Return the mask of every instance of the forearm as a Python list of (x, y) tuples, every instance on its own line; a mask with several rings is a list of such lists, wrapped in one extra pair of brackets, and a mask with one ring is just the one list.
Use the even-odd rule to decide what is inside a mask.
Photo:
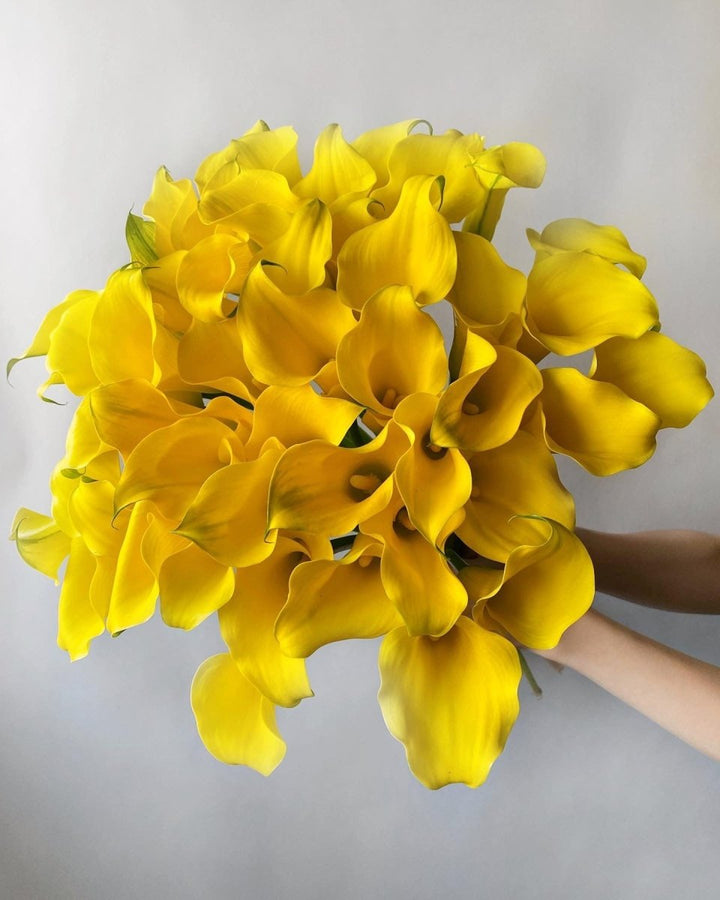
[(552, 661), (571, 667), (577, 671), (703, 753), (720, 761), (720, 668), (698, 660), (658, 643), (591, 610), (566, 631), (557, 648), (539, 653)]
[(642, 532), (629, 534), (610, 534), (578, 528), (577, 535), (587, 548), (595, 567), (597, 587), (601, 592), (655, 608), (692, 613), (720, 613), (720, 537), (700, 532), (679, 530)]

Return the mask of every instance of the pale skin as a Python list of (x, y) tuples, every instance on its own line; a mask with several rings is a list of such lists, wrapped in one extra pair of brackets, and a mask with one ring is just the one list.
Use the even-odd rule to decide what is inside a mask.
[[(564, 633), (556, 648), (538, 653), (556, 664), (571, 667), (689, 744), (714, 759), (720, 760), (720, 668), (686, 655), (648, 638), (610, 619), (591, 609)], [(629, 534), (607, 534), (578, 528), (576, 533), (586, 546), (595, 566), (597, 590), (636, 603), (670, 611), (690, 613), (720, 614), (720, 536), (691, 531), (654, 531)]]

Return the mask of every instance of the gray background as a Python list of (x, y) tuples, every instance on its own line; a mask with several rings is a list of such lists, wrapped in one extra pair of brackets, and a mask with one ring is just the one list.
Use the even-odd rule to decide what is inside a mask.
[[(716, 2), (416, 2), (248, 2), (244, 0), (103, 3), (24, 0), (5, 20), (0, 66), (3, 111), (0, 357), (7, 359), (26, 347), (44, 312), (76, 287), (101, 288), (109, 272), (126, 261), (122, 231), (129, 206), (141, 209), (157, 165), (166, 164), (175, 177), (191, 176), (200, 160), (259, 119), (297, 127), (306, 165), (319, 128), (339, 120), (349, 138), (370, 127), (410, 117), (485, 134), (490, 144), (523, 139), (539, 145), (549, 158), (546, 182), (538, 192), (514, 192), (499, 228), (497, 244), (510, 262), (527, 270), (531, 257), (523, 231), (567, 215), (620, 226), (649, 261), (646, 281), (659, 299), (665, 332), (703, 355), (718, 387), (719, 75), (720, 8)], [(580, 677), (534, 661), (546, 695), (537, 702), (523, 684), (521, 716), (485, 787), (427, 792), (407, 772), (402, 747), (386, 733), (377, 705), (376, 643), (353, 642), (321, 650), (308, 664), (317, 697), (278, 717), (290, 749), (282, 766), (267, 780), (249, 770), (225, 767), (207, 755), (196, 734), (187, 694), (196, 665), (221, 646), (214, 620), (187, 635), (151, 623), (120, 638), (95, 641), (89, 658), (72, 666), (55, 646), (56, 589), (3, 543), (0, 651), (0, 897), (5, 898), (442, 898), (716, 898), (719, 878), (720, 768)], [(580, 523), (609, 531), (670, 526), (718, 530), (720, 403), (716, 400), (687, 431), (661, 433), (658, 452), (644, 468), (600, 481), (571, 464), (562, 466), (566, 482), (576, 495)], [(13, 388), (3, 387), (3, 518), (7, 529), (17, 505), (48, 509), (47, 475), (61, 453), (71, 407), (46, 407), (32, 393), (45, 371), (38, 362), (16, 368)], [(675, 647), (720, 664), (720, 620), (656, 613), (599, 597), (598, 608)]]

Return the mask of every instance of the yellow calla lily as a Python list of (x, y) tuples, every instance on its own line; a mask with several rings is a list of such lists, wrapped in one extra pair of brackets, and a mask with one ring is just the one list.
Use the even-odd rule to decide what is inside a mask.
[(352, 312), (342, 304), (333, 290), (318, 288), (301, 296), (285, 294), (271, 281), (263, 265), (257, 265), (250, 274), (238, 306), (236, 321), (242, 338), (245, 361), (254, 378), (266, 384), (277, 384), (290, 386), (310, 383), (330, 359), (334, 358), (338, 342), (355, 324)]
[[(256, 460), (235, 463), (211, 473), (198, 492), (175, 532), (190, 539), (220, 563), (227, 566), (249, 566), (258, 564), (272, 554), (274, 541), (267, 535), (268, 490), (275, 466), (282, 455), (282, 446), (272, 439), (265, 450)], [(236, 501), (241, 496), (242, 504)]]
[(585, 351), (614, 336), (638, 337), (658, 324), (658, 309), (652, 294), (634, 275), (591, 253), (567, 251), (550, 255), (535, 262), (528, 277), (527, 288), (528, 327), (532, 334), (549, 349), (561, 355), (571, 355)]
[(388, 159), (389, 179), (386, 185), (373, 191), (372, 197), (381, 202), (389, 212), (395, 208), (404, 184), (415, 175), (429, 175), (442, 176), (444, 183), (443, 197), (440, 211), (448, 222), (458, 222), (479, 205), (486, 195), (486, 190), (478, 178), (473, 165), (475, 161), (484, 151), (484, 139), (478, 134), (464, 135), (455, 129), (440, 135), (417, 133), (410, 134), (393, 147)]
[(378, 697), (386, 724), (392, 735), (404, 744), (410, 769), (427, 788), (434, 789), (457, 782), (476, 787), (485, 780), (491, 767), (502, 751), (519, 711), (517, 693), (521, 672), (516, 649), (505, 638), (484, 629), (462, 616), (450, 631), (440, 638), (410, 636), (404, 628), (397, 628), (385, 638), (380, 651), (381, 686)]
[(533, 544), (516, 546), (507, 559), (504, 569), (490, 569), (479, 566), (467, 566), (459, 575), (474, 605), (473, 617), (483, 627), (508, 633), (520, 643), (535, 649), (548, 649), (557, 645), (564, 631), (588, 610), (593, 600), (595, 588), (592, 562), (581, 541), (569, 530), (559, 523), (535, 516), (535, 521), (541, 528)]
[(505, 264), (491, 243), (479, 235), (463, 232), (454, 232), (458, 261), (457, 275), (448, 299), (464, 323), (476, 333), (493, 343), (512, 343), (517, 341), (522, 331), (522, 315), (526, 289), (526, 279), (522, 273)]
[(128, 458), (116, 490), (115, 501), (116, 509), (120, 510), (132, 503), (151, 499), (166, 517), (180, 521), (201, 486), (212, 473), (235, 460), (244, 458), (244, 451), (233, 430), (213, 418), (189, 417), (151, 433), (138, 444)]
[(62, 531), (53, 518), (41, 514), (26, 508), (20, 508), (16, 514), (11, 529), (11, 540), (15, 541), (19, 553), (26, 563), (54, 580), (58, 585), (58, 569), (70, 551), (70, 538)]
[(210, 323), (194, 320), (190, 329), (179, 339), (177, 362), (179, 374), (189, 384), (227, 392), (251, 404), (264, 386), (255, 380), (245, 362), (242, 338), (234, 317)]
[(317, 198), (329, 205), (340, 197), (350, 194), (367, 195), (375, 183), (376, 175), (371, 165), (344, 139), (340, 126), (332, 123), (323, 130), (316, 141), (312, 168), (308, 174), (294, 185), (294, 191), (300, 197), (310, 197)]
[(105, 631), (105, 611), (97, 609), (92, 596), (93, 581), (98, 587), (98, 560), (86, 546), (81, 537), (72, 538), (68, 564), (63, 579), (58, 608), (58, 646), (67, 652), (73, 662), (88, 655), (90, 642)]
[(543, 440), (521, 430), (508, 442), (500, 447), (472, 455), (468, 461), (472, 477), (472, 492), (464, 508), (466, 514), (456, 533), (466, 545), (483, 557), (504, 562), (517, 545), (531, 543), (543, 525), (531, 513), (555, 520), (570, 530), (574, 527), (574, 503), (571, 495), (560, 482), (554, 458)]
[(326, 277), (326, 264), (332, 255), (332, 220), (328, 208), (319, 199), (311, 199), (293, 214), (287, 229), (280, 237), (265, 246), (262, 251), (263, 263), (273, 263), (262, 270), (280, 290), (287, 294), (303, 294), (324, 284)]
[(181, 304), (194, 318), (203, 322), (215, 322), (228, 317), (235, 308), (235, 303), (226, 295), (230, 293), (237, 294), (241, 291), (248, 273), (255, 258), (255, 250), (246, 241), (237, 239), (234, 235), (217, 233), (199, 242), (184, 256), (177, 269), (177, 293)]
[(467, 606), (467, 595), (463, 586), (450, 568), (441, 548), (430, 542), (414, 527), (400, 495), (397, 491), (390, 503), (372, 517), (361, 523), (360, 528), (363, 533), (383, 543), (380, 571), (382, 583), (386, 593), (402, 617), (409, 634), (438, 636), (447, 633)]
[(221, 762), (249, 766), (264, 775), (269, 775), (284, 758), (286, 746), (277, 729), (274, 705), (242, 675), (230, 654), (222, 653), (209, 658), (197, 670), (191, 686), (191, 703), (200, 737), (207, 750)]
[(360, 448), (342, 448), (321, 440), (314, 440), (288, 448), (279, 461), (273, 474), (268, 500), (268, 528), (312, 532), (328, 536), (341, 535), (352, 531), (357, 524), (373, 516), (390, 502), (393, 491), (393, 473), (396, 462), (408, 446), (408, 438), (402, 430), (392, 419), (374, 440)]
[(361, 313), (359, 322), (341, 340), (337, 348), (337, 375), (345, 391), (357, 401), (381, 416), (389, 417), (403, 398), (417, 392), (439, 393), (446, 385), (448, 364), (441, 330), (430, 316), (418, 308), (409, 286), (394, 285), (381, 290), (367, 301)]
[[(295, 707), (302, 699), (313, 696), (303, 661), (284, 654), (274, 632), (275, 622), (288, 597), (288, 584), (291, 574), (298, 563), (307, 558), (303, 547), (298, 541), (280, 536), (271, 556), (256, 565), (237, 570), (235, 593), (231, 600), (218, 612), (221, 634), (241, 672), (272, 702), (285, 707)], [(327, 557), (332, 556), (329, 542), (326, 546)]]
[[(442, 447), (457, 447), (471, 451), (489, 450), (509, 441), (517, 431), (527, 408), (542, 389), (542, 379), (536, 367), (523, 354), (503, 346), (493, 348), (479, 337), (469, 332), (460, 377), (448, 387), (440, 399), (431, 430), (431, 442)], [(475, 371), (464, 371), (474, 365), (479, 365)]]
[(175, 182), (165, 167), (161, 167), (156, 174), (150, 195), (143, 208), (144, 213), (155, 221), (155, 250), (159, 258), (176, 251), (189, 249), (198, 241), (212, 234), (213, 229), (202, 222), (198, 216), (198, 198), (191, 181), (187, 178)]
[(597, 347), (589, 375), (596, 381), (613, 383), (630, 397), (652, 410), (661, 419), (661, 428), (670, 427), (681, 428), (687, 426), (712, 398), (715, 393), (706, 377), (706, 365), (697, 354), (659, 333), (648, 332), (636, 339), (614, 337)]
[(416, 302), (421, 306), (436, 302), (446, 296), (454, 281), (456, 272), (456, 250), (449, 224), (437, 210), (441, 201), (441, 191), (437, 177), (420, 175), (409, 178), (404, 185), (396, 207), (389, 217), (351, 235), (338, 255), (337, 291), (343, 302), (356, 309), (361, 309), (367, 300), (381, 289), (390, 285), (410, 285)]
[(660, 419), (647, 407), (631, 398), (613, 384), (592, 380), (574, 369), (550, 368), (542, 372), (543, 385), (542, 405), (546, 423), (546, 439), (550, 449), (572, 457), (591, 473), (604, 476), (641, 465), (653, 454), (656, 444), (656, 434), (660, 426)]
[(218, 170), (228, 163), (235, 163), (242, 169), (259, 169), (277, 172), (284, 176), (291, 186), (301, 177), (297, 148), (298, 135), (290, 125), (271, 130), (263, 120), (258, 120), (253, 127), (240, 138), (232, 140), (224, 149), (209, 156), (198, 167), (195, 178), (197, 184), (203, 191)]
[(179, 551), (168, 556), (163, 563), (159, 572), (160, 605), (163, 621), (169, 626), (189, 630), (195, 627), (212, 613), (217, 611), (231, 598), (236, 583), (233, 569), (218, 562), (201, 548), (191, 543)]
[(407, 510), (409, 520), (429, 543), (438, 544), (440, 535), (448, 522), (467, 502), (471, 494), (472, 478), (468, 462), (459, 450), (434, 446), (430, 438), (431, 427), (438, 404), (437, 398), (427, 393), (417, 393), (404, 399), (394, 412), (394, 420), (403, 427), (412, 445), (400, 458), (396, 466), (395, 477), (398, 490)]
[(278, 615), (275, 625), (275, 635), (284, 655), (305, 658), (313, 654), (319, 647), (332, 642), (350, 639), (378, 637), (403, 624), (403, 620), (386, 594), (380, 575), (380, 559), (383, 545), (369, 536), (358, 534), (349, 552), (340, 559), (315, 559), (300, 563), (290, 575), (288, 599)]
[(363, 133), (352, 142), (353, 148), (358, 151), (363, 158), (369, 162), (376, 174), (376, 189), (386, 184), (389, 177), (389, 159), (397, 144), (407, 137), (421, 124), (426, 125), (432, 135), (432, 128), (426, 120), (420, 119), (409, 119), (400, 122), (370, 130)]
[(316, 439), (322, 439), (334, 444), (339, 444), (350, 427), (362, 411), (362, 407), (342, 399), (319, 395), (309, 384), (295, 387), (273, 386), (267, 388), (257, 399), (252, 419), (252, 430), (245, 449), (250, 458), (257, 453), (267, 440), (273, 437), (286, 447)]
[(632, 250), (624, 234), (613, 226), (601, 226), (584, 219), (574, 218), (565, 218), (553, 222), (547, 225), (540, 234), (532, 229), (527, 230), (528, 239), (536, 254), (537, 261), (560, 251), (589, 252), (615, 264), (623, 264), (636, 278), (641, 278), (646, 268), (646, 259)]

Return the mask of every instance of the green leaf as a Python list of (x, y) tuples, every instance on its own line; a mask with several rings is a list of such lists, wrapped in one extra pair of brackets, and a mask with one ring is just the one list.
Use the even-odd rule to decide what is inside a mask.
[(147, 266), (158, 259), (155, 247), (155, 223), (129, 212), (126, 223), (125, 236), (133, 261)]

